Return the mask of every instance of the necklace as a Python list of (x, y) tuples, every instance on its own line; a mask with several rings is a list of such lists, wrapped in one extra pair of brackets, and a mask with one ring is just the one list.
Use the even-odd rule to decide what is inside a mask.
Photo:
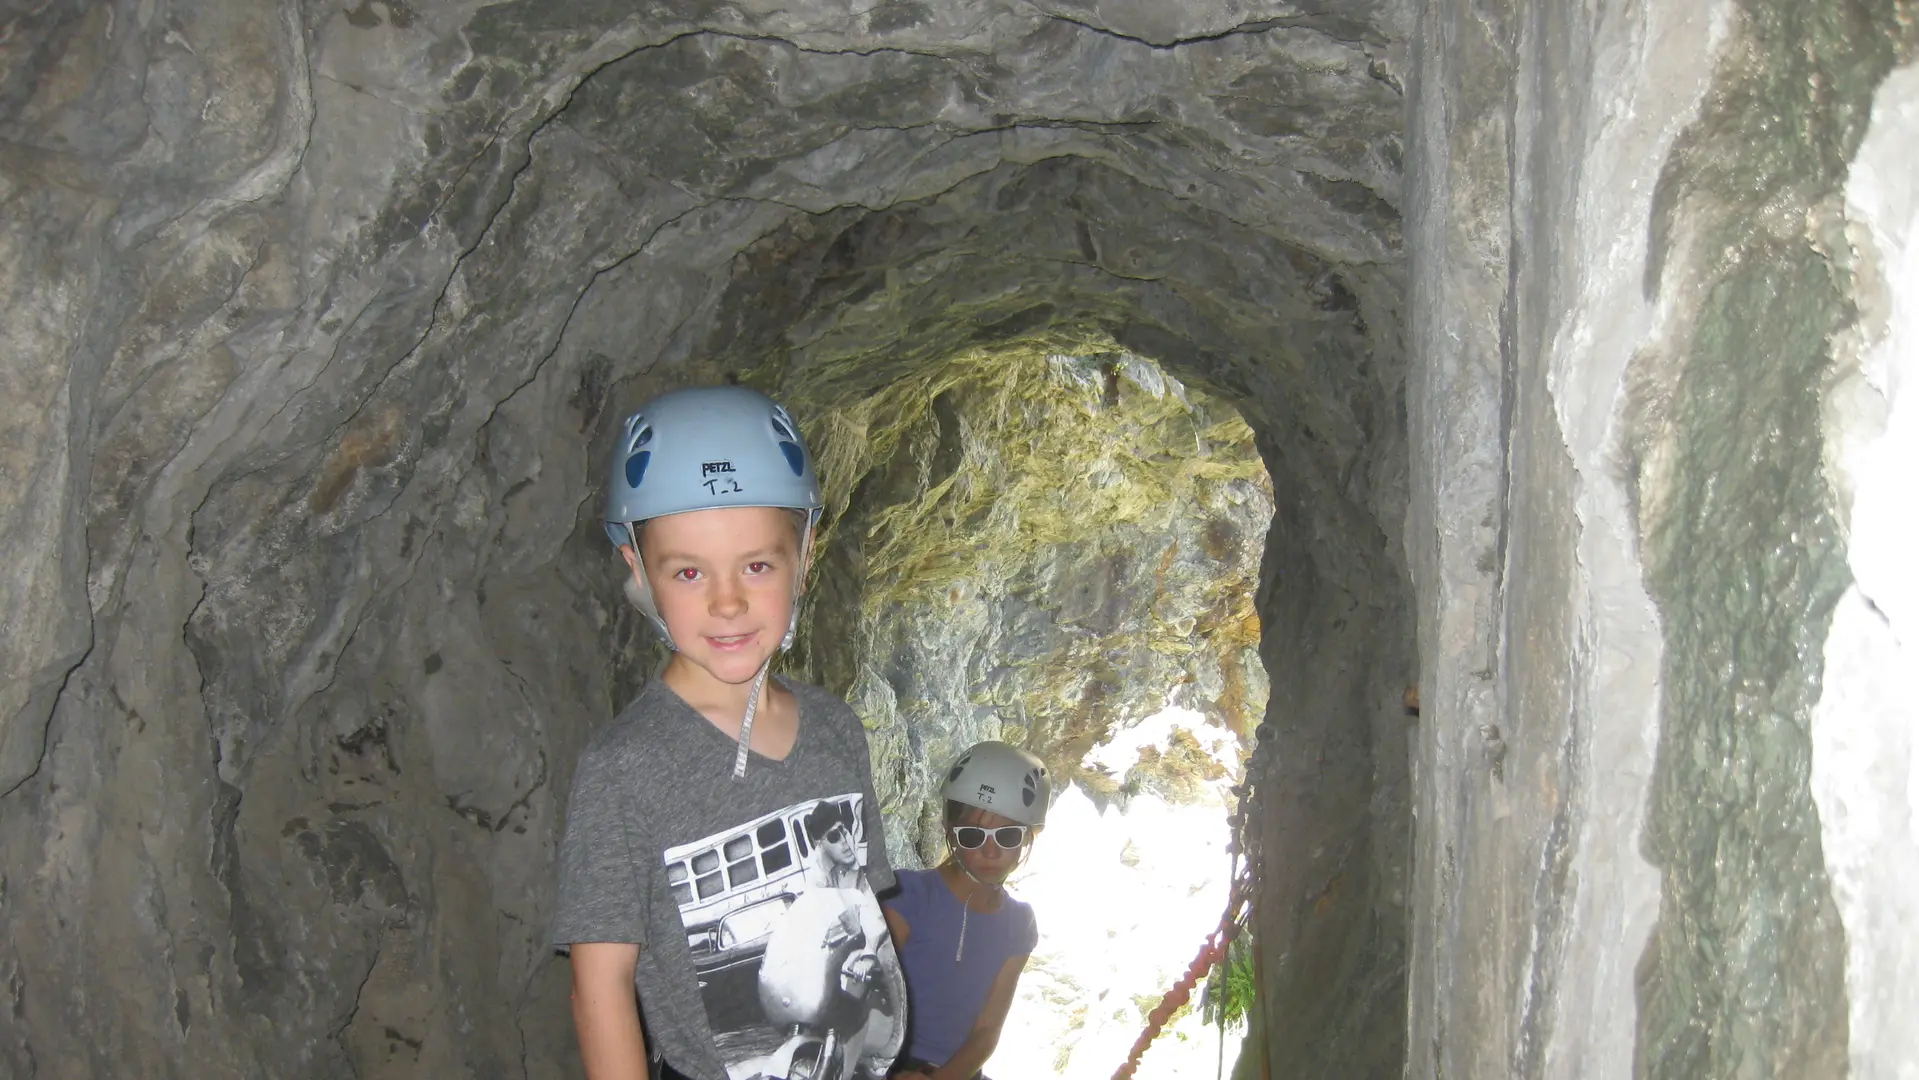
[(962, 960), (972, 896), (976, 894), (979, 888), (1000, 889), (1004, 886), (990, 885), (974, 876), (961, 860), (955, 859), (955, 864), (966, 877), (973, 882), (974, 886), (962, 900), (962, 920), (954, 962), (958, 965)]

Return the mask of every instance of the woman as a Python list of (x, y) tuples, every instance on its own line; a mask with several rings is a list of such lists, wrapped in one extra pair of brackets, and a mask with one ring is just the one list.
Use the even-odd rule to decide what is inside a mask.
[(905, 1053), (893, 1076), (910, 1080), (972, 1080), (991, 1057), (1013, 1000), (1020, 975), (1038, 939), (1032, 908), (1007, 894), (1003, 882), (1021, 864), (1044, 820), (1051, 789), (1045, 767), (1036, 756), (1002, 742), (983, 742), (969, 749), (953, 764), (942, 792), (948, 857), (933, 870), (899, 872), (899, 891), (882, 906), (906, 976), (911, 1022)]

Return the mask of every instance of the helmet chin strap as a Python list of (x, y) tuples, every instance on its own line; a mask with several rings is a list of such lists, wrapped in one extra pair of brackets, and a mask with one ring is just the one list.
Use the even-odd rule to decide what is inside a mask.
[[(777, 651), (769, 654), (756, 675), (749, 694), (739, 735), (732, 775), (736, 781), (744, 778), (750, 754), (751, 733), (761, 696), (774, 656), (791, 648), (796, 635), (800, 601), (804, 586), (804, 565), (795, 576), (788, 626)], [(810, 547), (812, 527), (809, 523), (801, 543), (802, 565)]]
[(987, 882), (974, 875), (959, 856), (955, 855), (954, 861), (963, 874), (977, 885), (989, 889), (1004, 889), (1004, 882)]
[(647, 579), (639, 534), (641, 522), (626, 522), (626, 529), (635, 563), (623, 588), (628, 598), (656, 628), (669, 653), (677, 653), (679, 649), (663, 617), (659, 612)]
[(773, 655), (769, 655), (758, 671), (749, 694), (741, 727), (739, 732), (736, 755), (732, 775), (735, 780), (744, 779), (750, 751), (751, 732), (763, 687), (771, 665)]
[(817, 512), (812, 512), (809, 516), (800, 536), (799, 551), (799, 562), (795, 576), (789, 616), (789, 624), (780, 644), (779, 651), (784, 652), (791, 648), (796, 638), (806, 577), (810, 569), (812, 548), (815, 537), (815, 516)]

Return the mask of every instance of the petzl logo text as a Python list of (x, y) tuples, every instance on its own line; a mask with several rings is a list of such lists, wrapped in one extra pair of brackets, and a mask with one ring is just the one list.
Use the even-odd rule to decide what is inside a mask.
[(730, 461), (716, 461), (712, 462), (703, 462), (702, 467), (702, 477), (720, 474), (727, 474), (736, 472), (733, 465)]

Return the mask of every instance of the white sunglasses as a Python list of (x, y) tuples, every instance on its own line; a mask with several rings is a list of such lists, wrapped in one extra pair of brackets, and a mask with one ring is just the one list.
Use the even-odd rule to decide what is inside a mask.
[(977, 850), (985, 845), (988, 835), (992, 836), (997, 846), (1004, 850), (1012, 850), (1021, 847), (1027, 841), (1029, 826), (1013, 825), (990, 829), (977, 826), (955, 826), (951, 831), (956, 846), (965, 850)]

